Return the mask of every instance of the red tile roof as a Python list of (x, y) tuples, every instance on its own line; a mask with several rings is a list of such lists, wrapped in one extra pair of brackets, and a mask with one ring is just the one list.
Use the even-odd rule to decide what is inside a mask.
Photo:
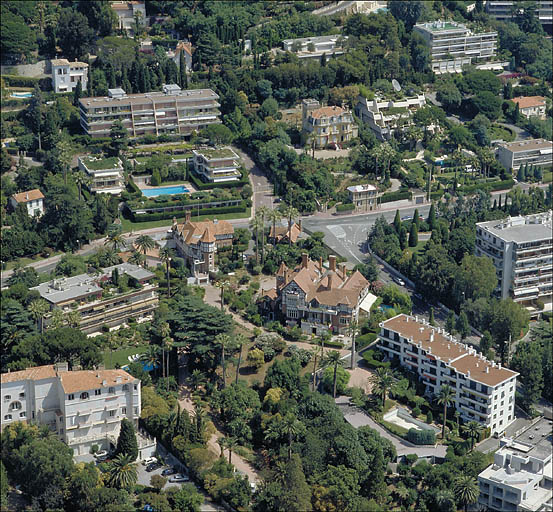
[(518, 97), (510, 99), (516, 104), (518, 104), (520, 109), (535, 107), (545, 105), (545, 98), (540, 96), (530, 96), (526, 97)]
[(40, 199), (44, 199), (44, 195), (42, 193), (39, 189), (34, 189), (29, 191), (18, 193), (11, 196), (18, 203), (25, 203), (31, 201)]

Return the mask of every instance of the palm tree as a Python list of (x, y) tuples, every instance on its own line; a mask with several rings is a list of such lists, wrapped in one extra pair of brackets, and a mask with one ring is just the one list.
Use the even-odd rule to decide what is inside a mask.
[(56, 146), (56, 154), (57, 160), (59, 164), (62, 168), (64, 177), (64, 183), (67, 187), (67, 174), (71, 163), (72, 155), (72, 148), (70, 143), (66, 140), (61, 140)]
[(226, 288), (230, 287), (230, 281), (226, 280), (220, 280), (215, 283), (216, 287), (220, 288), (221, 297), (220, 300), (221, 311), (224, 311), (224, 292)]
[(325, 366), (333, 366), (333, 398), (336, 398), (337, 369), (339, 365), (343, 364), (340, 353), (334, 350), (327, 353), (325, 357)]
[(141, 361), (146, 365), (155, 368), (157, 367), (159, 362), (160, 350), (161, 350), (159, 346), (154, 344), (150, 344), (146, 352), (141, 355), (139, 359)]
[(263, 228), (262, 221), (260, 217), (256, 215), (251, 221), (250, 224), (250, 229), (254, 230), (255, 232), (255, 244), (256, 264), (260, 263), (259, 262), (259, 230)]
[(402, 483), (401, 483), (396, 487), (394, 492), (397, 497), (400, 504), (404, 504), (403, 503), (409, 495), (409, 489)]
[(190, 375), (191, 384), (192, 386), (194, 391), (196, 391), (200, 385), (201, 384), (205, 382), (205, 375), (198, 369), (194, 369)]
[(173, 250), (165, 246), (159, 250), (159, 255), (162, 262), (165, 263), (166, 268), (167, 284), (167, 293), (168, 299), (171, 295), (170, 290), (170, 263), (172, 259), (174, 252)]
[(104, 245), (110, 246), (113, 251), (118, 252), (122, 249), (126, 248), (127, 244), (122, 233), (122, 229), (120, 225), (112, 224), (108, 229), (108, 233)]
[(162, 354), (162, 377), (166, 377), (165, 370), (165, 339), (169, 336), (171, 332), (169, 324), (166, 322), (161, 322), (159, 325), (159, 329), (158, 336), (163, 340), (160, 347)]
[(289, 243), (289, 247), (291, 247), (291, 233), (292, 225), (294, 220), (299, 217), (299, 211), (294, 207), (292, 205), (284, 204), (281, 209), (282, 215), (288, 219), (288, 225)]
[(66, 317), (68, 326), (74, 328), (78, 328), (80, 324), (81, 320), (81, 316), (79, 312), (77, 311), (71, 311), (64, 316)]
[(110, 464), (108, 471), (108, 484), (110, 487), (114, 487), (118, 489), (127, 489), (136, 484), (138, 476), (136, 464), (134, 464), (130, 455), (118, 454)]
[(483, 429), (482, 425), (477, 422), (473, 420), (468, 423), (462, 427), (462, 430), (467, 436), (471, 441), (471, 452), (474, 448), (474, 444), (479, 437)]
[(110, 368), (113, 368), (112, 357), (113, 349), (117, 347), (118, 343), (118, 340), (116, 334), (112, 332), (108, 332), (107, 334), (106, 332), (106, 343), (109, 349), (110, 353)]
[(448, 405), (452, 403), (455, 397), (455, 393), (452, 388), (448, 385), (442, 385), (439, 392), (437, 396), (437, 403), (443, 406), (443, 414), (442, 435), (442, 439), (445, 439), (445, 429), (447, 418), (447, 409)]
[(224, 389), (226, 386), (226, 377), (225, 354), (225, 348), (228, 348), (230, 346), (231, 340), (229, 336), (225, 334), (220, 334), (215, 337), (215, 343), (221, 346), (221, 363), (222, 367), (223, 387)]
[(138, 250), (141, 250), (146, 257), (147, 251), (157, 247), (157, 243), (148, 235), (141, 235), (136, 238), (134, 244)]
[(231, 464), (231, 459), (233, 450), (238, 446), (238, 441), (233, 437), (228, 437), (226, 440), (226, 448), (228, 449), (229, 455), (229, 464)]
[(78, 170), (74, 175), (74, 179), (76, 184), (77, 184), (79, 192), (79, 201), (81, 200), (82, 196), (82, 186), (84, 185), (88, 186), (92, 182), (89, 176), (81, 170)]
[(243, 345), (247, 342), (246, 338), (243, 334), (239, 334), (235, 336), (234, 343), (235, 347), (238, 348), (239, 352), (237, 365), (236, 369), (235, 384), (238, 384), (239, 372), (241, 364), (242, 356), (242, 349)]
[(128, 260), (128, 262), (138, 266), (140, 266), (144, 264), (146, 260), (146, 257), (141, 253), (137, 250), (134, 250)]
[(167, 385), (167, 390), (168, 392), (169, 382), (168, 378), (169, 376), (169, 371), (170, 353), (174, 344), (173, 338), (169, 337), (165, 337), (164, 339), (163, 337), (162, 347), (163, 351), (168, 353), (165, 359), (165, 363), (167, 367), (166, 370), (165, 374), (167, 379), (166, 383)]
[(460, 475), (454, 482), (453, 489), (457, 502), (463, 506), (465, 511), (466, 512), (469, 504), (475, 503), (477, 501), (479, 494), (479, 487), (476, 479), (468, 475)]
[(59, 309), (56, 309), (52, 310), (48, 327), (50, 329), (55, 329), (59, 328), (63, 326), (66, 320), (66, 315), (64, 315), (63, 311)]
[(293, 413), (289, 413), (285, 415), (280, 424), (280, 429), (285, 436), (287, 437), (288, 441), (288, 460), (292, 459), (291, 458), (292, 450), (292, 442), (294, 438), (304, 433), (305, 431), (305, 427), (303, 423), (295, 417)]
[(384, 408), (387, 394), (391, 389), (393, 385), (394, 379), (392, 374), (389, 369), (385, 368), (377, 368), (375, 373), (371, 376), (370, 380), (373, 386), (373, 392), (378, 395), (382, 397), (382, 404)]
[(29, 303), (28, 308), (29, 313), (31, 314), (37, 323), (37, 329), (42, 333), (44, 329), (43, 317), (49, 310), (49, 306), (47, 302), (43, 299), (36, 299)]
[(281, 212), (277, 209), (272, 208), (274, 209), (269, 210), (267, 215), (268, 219), (272, 224), (273, 238), (273, 245), (276, 246), (276, 224), (282, 217), (282, 216)]
[(220, 458), (222, 458), (224, 454), (224, 449), (226, 446), (226, 438), (224, 437), (219, 437), (217, 440), (217, 444), (219, 445), (220, 449)]
[(317, 345), (313, 347), (310, 351), (312, 355), (313, 364), (312, 385), (312, 390), (315, 391), (316, 389), (316, 382), (317, 364), (320, 359), (321, 358), (323, 353), (322, 350), (322, 346), (317, 344)]
[(260, 206), (257, 210), (256, 215), (259, 215), (261, 219), (261, 255), (262, 253), (261, 260), (263, 265), (265, 258), (265, 221), (267, 217), (270, 210), (265, 206)]
[(357, 333), (357, 329), (358, 325), (356, 320), (352, 320), (348, 328), (348, 331), (351, 337), (352, 344), (351, 357), (351, 369), (353, 370), (355, 367), (355, 351), (356, 353), (355, 344), (355, 338)]

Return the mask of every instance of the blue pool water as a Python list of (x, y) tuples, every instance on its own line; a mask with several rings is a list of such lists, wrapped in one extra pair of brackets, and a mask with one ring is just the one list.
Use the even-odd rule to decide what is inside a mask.
[(31, 92), (12, 92), (11, 97), (18, 98), (31, 98), (33, 95), (33, 93)]
[[(153, 370), (154, 369), (154, 365), (152, 363), (141, 361), (143, 368), (146, 372), (149, 372)], [(120, 368), (127, 371), (129, 369), (129, 365), (125, 365)], [(159, 366), (160, 365), (155, 365), (155, 367)]]
[(393, 306), (387, 305), (380, 305), (379, 308), (381, 311), (385, 312), (391, 309), (393, 309)]
[(191, 192), (187, 188), (181, 185), (177, 185), (179, 186), (159, 187), (151, 189), (143, 189), (142, 192), (144, 196), (149, 197), (153, 197), (163, 195), (173, 195), (187, 193)]

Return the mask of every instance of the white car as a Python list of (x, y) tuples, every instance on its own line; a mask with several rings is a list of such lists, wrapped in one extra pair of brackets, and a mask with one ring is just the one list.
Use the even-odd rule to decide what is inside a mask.
[(98, 461), (102, 461), (106, 460), (108, 456), (108, 452), (106, 450), (102, 450), (95, 453), (94, 456)]
[(396, 277), (395, 279), (394, 277), (394, 281), (401, 286), (405, 286), (405, 282), (400, 278)]
[(154, 462), (157, 462), (157, 459), (154, 457), (150, 457), (145, 459), (142, 461), (142, 464), (146, 466)]

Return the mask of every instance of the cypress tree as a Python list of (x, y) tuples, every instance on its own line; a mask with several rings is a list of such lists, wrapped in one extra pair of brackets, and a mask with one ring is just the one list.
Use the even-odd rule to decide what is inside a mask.
[(430, 230), (434, 229), (436, 225), (436, 216), (435, 207), (434, 203), (432, 203), (430, 209), (428, 218), (428, 222)]
[(524, 180), (526, 180), (528, 176), (528, 163), (527, 161), (524, 167)]
[(542, 168), (539, 166), (535, 166), (534, 171), (534, 177), (538, 182), (542, 180), (543, 179), (543, 175)]
[(415, 222), (414, 221), (411, 225), (409, 236), (409, 240), (408, 243), (409, 247), (416, 247), (418, 243), (418, 231), (417, 226)]
[(513, 117), (513, 121), (515, 124), (519, 122), (520, 118), (520, 108), (518, 103), (517, 102), (515, 109)]
[(494, 199), (493, 208), (491, 209), (496, 210), (497, 208), (497, 199)]
[(498, 209), (501, 209), (502, 207), (502, 197), (500, 194), (499, 196)]
[(517, 173), (517, 180), (520, 182), (524, 181), (524, 171), (523, 164), (521, 164)]
[(134, 462), (138, 456), (138, 445), (134, 428), (132, 424), (128, 419), (124, 418), (121, 423), (121, 428), (117, 443), (116, 451), (115, 455), (123, 454), (124, 455), (129, 455)]
[(446, 329), (450, 334), (454, 334), (455, 332), (455, 325), (456, 321), (454, 312), (452, 311), (451, 310), (446, 321)]
[(429, 323), (431, 326), (435, 326), (434, 309), (432, 306), (430, 309)]
[(461, 339), (464, 340), (470, 333), (470, 327), (468, 321), (467, 314), (463, 311), (462, 310), (459, 316), (458, 316), (456, 324), (456, 328), (460, 335), (461, 335)]
[(402, 226), (400, 229), (399, 237), (401, 250), (403, 250), (407, 247), (408, 243), (407, 236), (407, 230)]
[(394, 220), (394, 227), (397, 233), (399, 234), (401, 229), (402, 224), (399, 211), (397, 208)]
[(417, 224), (416, 225), (417, 231), (419, 230), (420, 226), (420, 218), (419, 211), (417, 208), (414, 212), (413, 217), (413, 223)]
[(73, 101), (73, 105), (76, 107), (80, 106), (79, 105), (79, 100), (82, 96), (82, 85), (81, 80), (79, 80), (74, 90)]

